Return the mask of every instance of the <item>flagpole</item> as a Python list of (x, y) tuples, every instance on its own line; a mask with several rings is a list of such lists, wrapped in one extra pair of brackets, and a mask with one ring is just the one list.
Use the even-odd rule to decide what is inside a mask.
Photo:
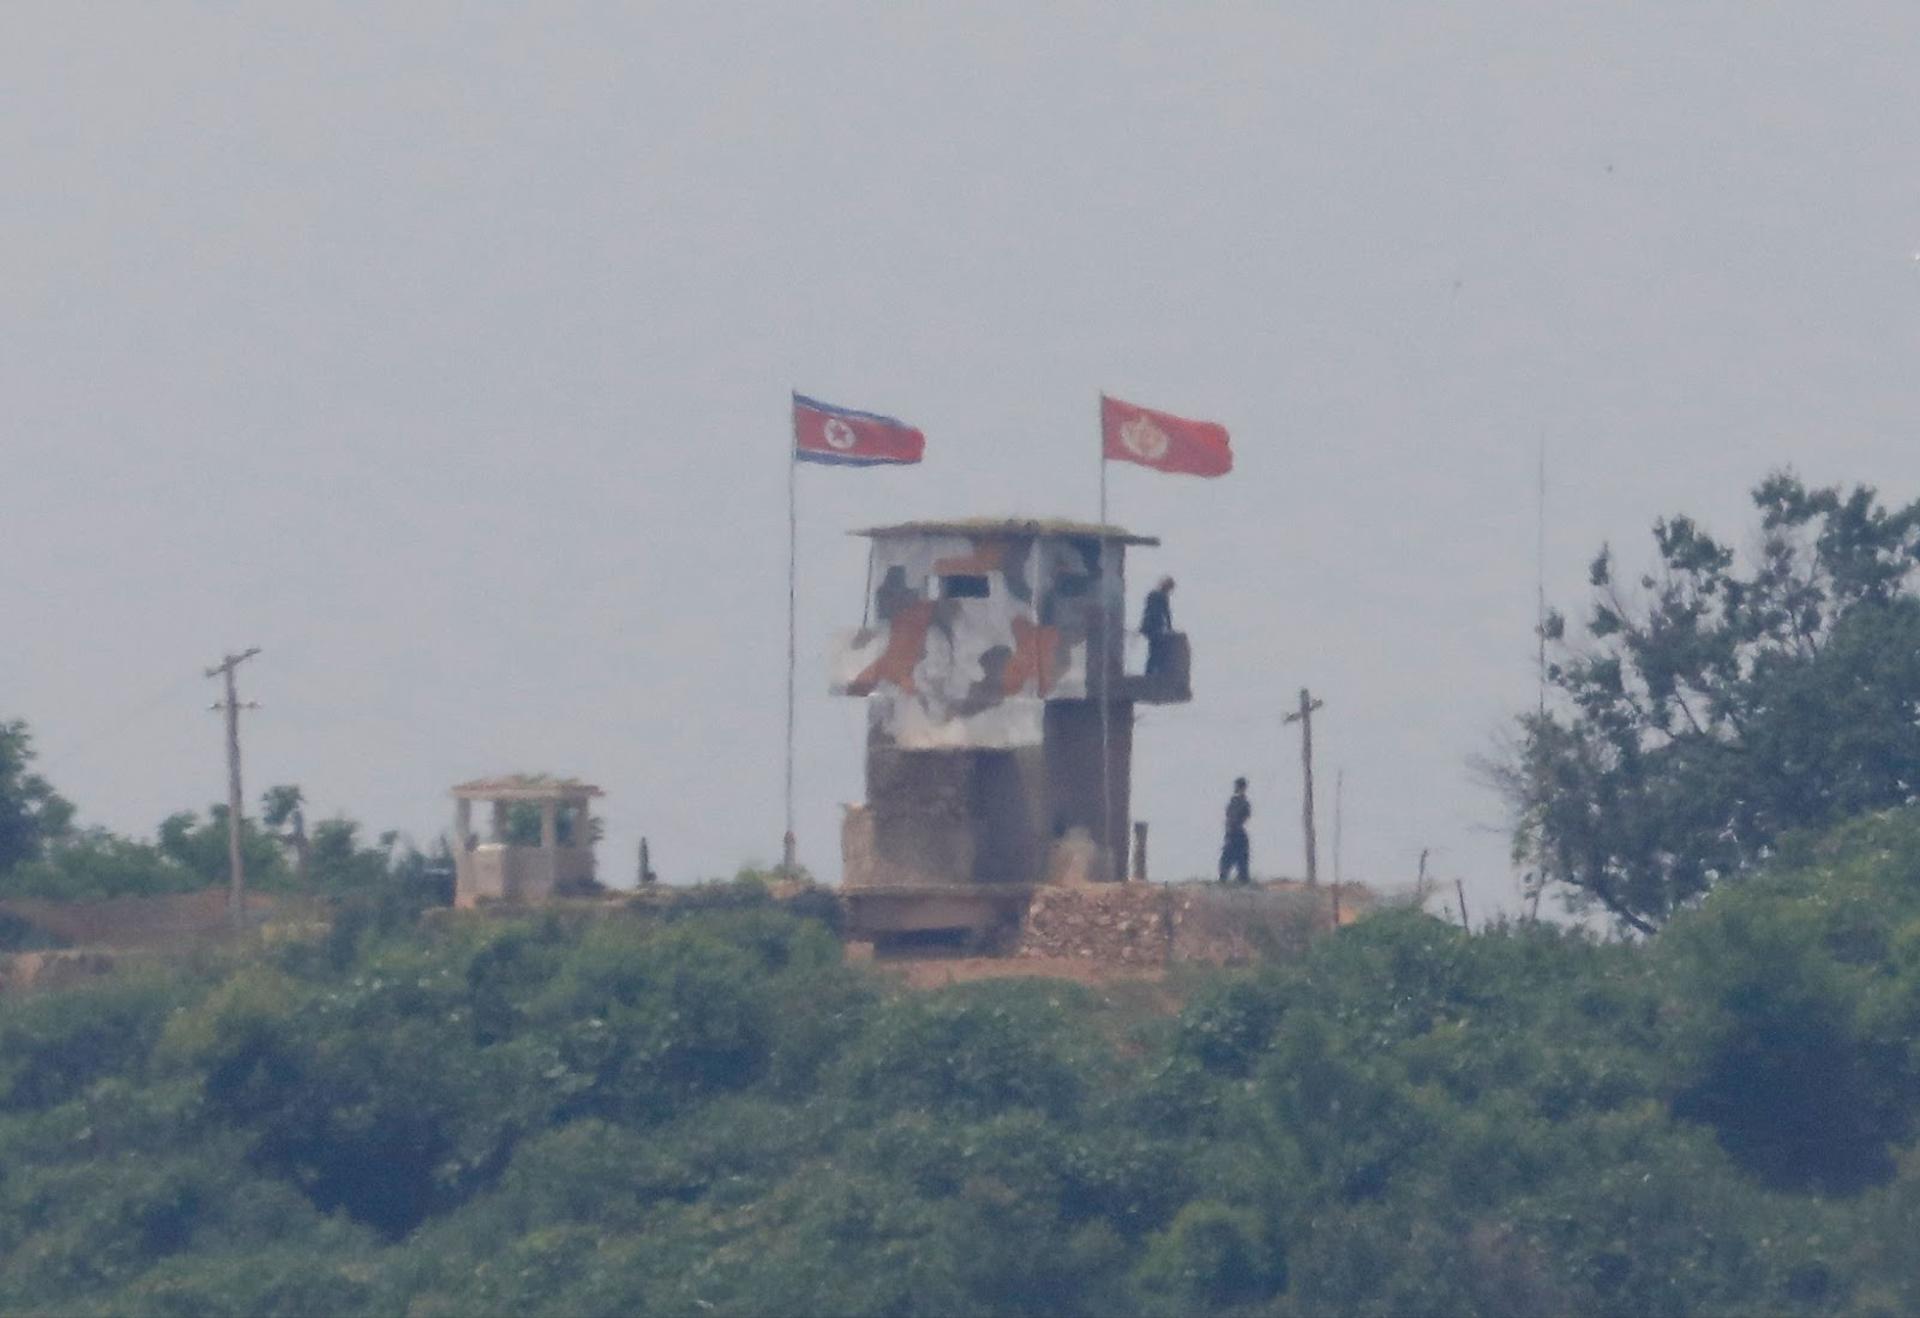
[(794, 437), (788, 435), (788, 555), (787, 576), (788, 598), (784, 793), (785, 825), (782, 854), (782, 872), (787, 877), (792, 877), (795, 869), (794, 761), (797, 583), (797, 481), (798, 459)]
[(1102, 780), (1100, 853), (1105, 860), (1106, 878), (1111, 880), (1114, 868), (1112, 850), (1112, 786), (1110, 732), (1111, 716), (1110, 685), (1113, 657), (1107, 651), (1113, 636), (1108, 578), (1113, 560), (1111, 543), (1107, 538), (1108, 496), (1104, 417), (1103, 405), (1099, 428), (1099, 526), (1101, 575), (1100, 714), (1101, 770)]

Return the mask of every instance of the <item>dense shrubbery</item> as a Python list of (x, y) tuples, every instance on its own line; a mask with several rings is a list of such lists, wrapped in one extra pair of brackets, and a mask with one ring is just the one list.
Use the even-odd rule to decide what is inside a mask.
[(1412, 912), (1388, 913), (1319, 943), (1297, 965), (1194, 974), (1175, 1018), (1057, 982), (997, 982), (914, 995), (842, 964), (831, 932), (729, 887), (690, 913), (522, 923), (365, 921), (330, 941), (0, 1003), (0, 1311), (208, 1314), (737, 1313), (1889, 1313), (1920, 1308), (1920, 1269), (1906, 1243), (1919, 1205), (1920, 815), (1898, 814), (1858, 824), (1713, 897), (1652, 944), (1603, 943), (1541, 926), (1512, 926), (1475, 937)]

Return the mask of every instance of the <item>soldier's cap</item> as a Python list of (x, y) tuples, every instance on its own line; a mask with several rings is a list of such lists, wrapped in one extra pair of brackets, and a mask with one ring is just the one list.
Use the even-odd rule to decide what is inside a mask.
[(1246, 788), (1248, 784), (1248, 780), (1242, 776), (1234, 780), (1234, 789), (1241, 790)]

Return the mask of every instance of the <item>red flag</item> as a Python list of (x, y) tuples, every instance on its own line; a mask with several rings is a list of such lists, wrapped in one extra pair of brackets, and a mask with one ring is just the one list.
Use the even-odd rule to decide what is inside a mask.
[(1217, 423), (1189, 420), (1101, 395), (1101, 409), (1104, 459), (1134, 463), (1165, 472), (1214, 477), (1228, 473), (1233, 465), (1227, 430)]
[(793, 400), (795, 458), (800, 461), (859, 466), (916, 463), (922, 460), (925, 439), (921, 431), (894, 418), (835, 406), (794, 393)]

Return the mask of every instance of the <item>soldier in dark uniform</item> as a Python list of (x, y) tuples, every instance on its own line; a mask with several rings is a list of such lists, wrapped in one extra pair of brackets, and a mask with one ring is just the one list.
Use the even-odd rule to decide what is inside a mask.
[(1245, 827), (1252, 811), (1246, 792), (1247, 780), (1243, 777), (1235, 779), (1233, 793), (1227, 804), (1225, 814), (1225, 837), (1219, 863), (1219, 882), (1226, 883), (1230, 872), (1237, 871), (1237, 880), (1241, 883), (1250, 883), (1250, 840)]
[(1170, 596), (1175, 586), (1174, 578), (1166, 577), (1146, 597), (1140, 628), (1148, 643), (1148, 653), (1145, 670), (1146, 675), (1151, 676), (1161, 672), (1167, 662), (1168, 638), (1173, 630)]

